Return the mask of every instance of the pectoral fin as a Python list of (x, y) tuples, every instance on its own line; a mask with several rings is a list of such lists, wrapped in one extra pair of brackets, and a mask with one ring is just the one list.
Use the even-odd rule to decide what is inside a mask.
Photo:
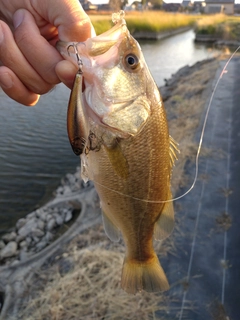
[(118, 142), (114, 146), (109, 148), (109, 147), (104, 146), (107, 153), (112, 166), (117, 175), (122, 178), (125, 179), (127, 178), (129, 174), (129, 170), (127, 160), (124, 155)]
[(69, 140), (73, 150), (76, 155), (82, 154), (84, 147), (84, 143), (86, 140), (86, 134), (87, 130), (86, 129), (85, 118), (83, 109), (82, 94), (82, 89), (83, 79), (82, 75), (79, 71), (76, 75), (70, 97), (68, 106), (67, 119), (67, 128)]
[[(170, 235), (173, 230), (174, 226), (174, 212), (173, 203), (171, 200), (170, 202), (166, 202), (158, 220), (155, 224), (154, 229), (154, 238), (157, 240), (162, 240), (166, 238)], [(170, 194), (169, 199), (173, 198), (172, 197), (170, 192)]]
[(119, 230), (107, 216), (104, 212), (103, 210), (102, 212), (102, 216), (104, 228), (106, 234), (110, 240), (114, 242), (118, 242), (120, 239), (120, 235)]

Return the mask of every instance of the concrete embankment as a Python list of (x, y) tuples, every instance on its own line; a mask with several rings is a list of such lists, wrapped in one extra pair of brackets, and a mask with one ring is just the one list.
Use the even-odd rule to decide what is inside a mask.
[(187, 26), (188, 27), (184, 27), (173, 30), (161, 32), (153, 32), (141, 31), (133, 33), (134, 38), (140, 40), (138, 39), (147, 40), (159, 40), (170, 37), (171, 36), (182, 33), (191, 29), (191, 27)]
[(236, 40), (223, 40), (222, 38), (215, 35), (195, 34), (195, 42), (198, 43), (209, 44), (213, 44), (217, 47), (222, 47), (224, 46), (229, 47), (233, 47), (237, 48), (240, 44), (240, 42)]
[[(171, 255), (167, 258), (166, 265), (171, 283), (174, 283), (169, 293), (176, 299), (169, 306), (169, 313), (167, 319), (174, 319), (178, 309), (178, 319), (204, 320), (209, 319), (217, 320), (224, 319), (239, 320), (239, 312), (240, 279), (239, 274), (240, 267), (239, 248), (240, 239), (239, 228), (240, 220), (239, 215), (240, 163), (239, 159), (240, 149), (239, 139), (240, 131), (240, 115), (239, 106), (240, 92), (239, 88), (240, 78), (239, 72), (240, 64), (240, 57), (235, 55), (231, 61), (221, 61), (213, 85), (219, 84), (215, 88), (210, 110), (208, 114), (207, 124), (203, 140), (203, 147), (208, 150), (204, 157), (200, 157), (198, 179), (194, 188), (189, 195), (178, 201), (180, 208), (179, 214), (181, 218), (178, 225), (180, 232), (176, 237), (177, 255)], [(188, 163), (185, 168), (186, 172), (193, 177), (195, 173), (195, 165)], [(200, 139), (202, 124), (196, 133), (196, 138)], [(206, 103), (206, 111), (210, 103)], [(206, 118), (202, 117), (202, 123)]]

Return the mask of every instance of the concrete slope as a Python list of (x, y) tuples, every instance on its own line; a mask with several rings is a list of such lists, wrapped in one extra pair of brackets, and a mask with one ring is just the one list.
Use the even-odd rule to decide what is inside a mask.
[[(212, 101), (203, 142), (204, 156), (200, 156), (198, 179), (194, 188), (187, 196), (176, 202), (182, 208), (177, 214), (179, 221), (179, 231), (176, 235), (176, 256), (169, 256), (163, 265), (172, 286), (170, 294), (169, 314), (163, 319), (218, 320), (240, 320), (240, 314), (240, 143), (239, 139), (240, 135), (240, 57), (234, 57), (226, 68), (227, 72), (222, 75)], [(192, 181), (195, 173), (195, 166), (189, 163), (186, 169)], [(216, 76), (215, 85), (218, 80), (226, 61), (222, 61)], [(197, 139), (200, 135), (200, 127)]]

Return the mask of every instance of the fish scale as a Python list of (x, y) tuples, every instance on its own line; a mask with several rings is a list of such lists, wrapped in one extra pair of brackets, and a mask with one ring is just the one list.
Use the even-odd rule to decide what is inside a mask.
[[(114, 15), (115, 26), (105, 33), (95, 38), (88, 39), (85, 44), (73, 44), (77, 49), (82, 61), (82, 70), (77, 74), (69, 103), (68, 115), (69, 139), (74, 150), (74, 141), (84, 141), (84, 147), (80, 150), (82, 166), (82, 175), (85, 180), (89, 179), (93, 181), (99, 196), (102, 210), (104, 227), (109, 238), (114, 241), (118, 241), (121, 233), (126, 246), (126, 253), (123, 266), (121, 285), (123, 289), (129, 293), (134, 293), (144, 290), (150, 292), (163, 291), (169, 288), (168, 281), (153, 248), (153, 238), (161, 240), (167, 237), (171, 232), (174, 226), (174, 215), (170, 185), (171, 174), (173, 161), (176, 157), (173, 150), (176, 146), (173, 140), (169, 135), (166, 115), (159, 91), (147, 67), (139, 45), (126, 28), (126, 23), (121, 14), (118, 21)], [(64, 57), (76, 63), (76, 57), (68, 52), (69, 44), (60, 43), (57, 47)], [(84, 79), (85, 91), (82, 92), (82, 75)], [(96, 46), (99, 53), (96, 55)]]

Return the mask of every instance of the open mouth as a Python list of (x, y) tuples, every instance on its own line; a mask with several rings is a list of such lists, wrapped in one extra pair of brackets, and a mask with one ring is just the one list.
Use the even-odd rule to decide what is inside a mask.
[(120, 19), (118, 23), (109, 30), (98, 36), (88, 39), (84, 42), (75, 42), (69, 43), (71, 42), (58, 41), (56, 45), (57, 49), (65, 59), (70, 60), (76, 65), (78, 65), (78, 62), (76, 58), (76, 50), (84, 65), (89, 66), (89, 59), (99, 57), (104, 54), (108, 51), (119, 42), (121, 42), (124, 37), (128, 31), (126, 25), (125, 19)]

